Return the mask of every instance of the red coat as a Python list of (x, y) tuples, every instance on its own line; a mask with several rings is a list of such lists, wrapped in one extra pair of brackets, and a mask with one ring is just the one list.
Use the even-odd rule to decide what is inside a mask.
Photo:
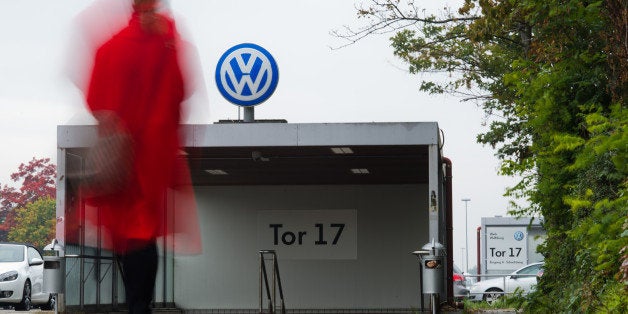
[[(188, 235), (185, 241), (186, 247), (175, 247), (176, 250), (191, 252), (200, 250), (200, 239), (196, 217), (196, 210), (187, 163), (178, 157), (180, 144), (178, 131), (181, 117), (181, 104), (186, 95), (184, 80), (177, 55), (180, 41), (175, 29), (174, 22), (167, 17), (159, 14), (149, 30), (141, 25), (139, 15), (134, 13), (128, 25), (100, 47), (97, 51), (86, 97), (88, 108), (93, 112), (104, 110), (116, 112), (124, 127), (133, 136), (135, 157), (132, 186), (120, 195), (91, 201), (100, 208), (101, 217), (97, 222), (109, 236), (115, 249), (120, 253), (129, 249), (127, 239), (147, 240), (176, 233)], [(177, 204), (186, 204), (176, 207), (166, 205), (165, 192), (174, 187), (178, 188)], [(174, 210), (176, 225), (169, 219), (165, 219), (167, 210)]]

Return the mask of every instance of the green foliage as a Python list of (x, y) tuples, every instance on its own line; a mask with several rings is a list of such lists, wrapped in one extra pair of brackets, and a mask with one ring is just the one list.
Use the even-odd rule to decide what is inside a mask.
[(628, 29), (625, 24), (628, 13), (627, 0), (586, 1), (576, 0), (529, 0), (507, 1), (466, 0), (458, 10), (447, 9), (439, 17), (425, 13), (410, 0), (371, 0), (371, 8), (361, 10), (359, 14), (380, 20), (355, 35), (397, 30), (391, 41), (394, 54), (407, 63), (411, 73), (445, 72), (449, 79), (443, 81), (430, 76), (420, 83), (421, 90), (432, 93), (452, 93), (480, 103), (489, 118), (487, 131), (477, 136), (478, 142), (492, 146), (502, 161), (500, 174), (521, 176), (521, 181), (509, 189), (506, 196), (528, 200), (530, 207), (513, 207), (512, 214), (543, 216), (548, 239), (538, 250), (545, 256), (545, 271), (537, 290), (523, 306), (530, 312), (620, 312), (628, 308), (628, 265), (628, 242), (628, 138), (628, 41)]
[(486, 310), (502, 310), (506, 309), (513, 310), (519, 310), (523, 308), (528, 302), (528, 297), (523, 295), (523, 291), (518, 288), (511, 294), (507, 294), (502, 297), (491, 303), (484, 301), (479, 302), (475, 302), (468, 300), (464, 300), (464, 311), (467, 313), (474, 312), (478, 312)]
[(55, 211), (56, 205), (55, 200), (49, 197), (45, 197), (28, 204), (23, 208), (16, 209), (17, 214), (15, 218), (16, 226), (10, 230), (8, 236), (10, 241), (29, 243), (37, 247), (42, 248), (47, 244), (51, 242), (55, 235), (54, 233), (56, 220), (55, 217)]

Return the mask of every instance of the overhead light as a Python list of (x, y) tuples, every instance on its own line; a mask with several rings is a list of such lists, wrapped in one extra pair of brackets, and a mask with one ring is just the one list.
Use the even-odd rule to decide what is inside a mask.
[(333, 153), (338, 154), (353, 154), (353, 152), (351, 148), (347, 147), (332, 147), (331, 150)]
[(204, 170), (208, 173), (212, 175), (227, 175), (229, 174), (225, 171), (220, 169), (207, 169), (209, 170)]
[(370, 173), (368, 169), (364, 168), (352, 168), (351, 171), (354, 174), (368, 174)]

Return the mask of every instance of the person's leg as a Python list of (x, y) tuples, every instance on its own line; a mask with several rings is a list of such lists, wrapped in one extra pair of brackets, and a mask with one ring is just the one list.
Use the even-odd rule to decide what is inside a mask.
[(126, 301), (129, 308), (129, 313), (134, 314), (140, 314), (151, 313), (150, 306), (153, 295), (158, 264), (158, 257), (157, 248), (155, 242), (147, 242), (145, 246), (133, 250), (122, 256), (121, 260), (123, 268), (126, 297)]

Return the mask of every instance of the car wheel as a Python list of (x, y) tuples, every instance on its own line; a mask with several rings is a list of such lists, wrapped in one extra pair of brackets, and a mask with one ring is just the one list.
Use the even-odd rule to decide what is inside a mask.
[(486, 291), (482, 299), (490, 304), (502, 297), (503, 293), (503, 291), (501, 289), (497, 288), (491, 288), (487, 290)]
[(19, 311), (29, 311), (31, 308), (31, 289), (30, 282), (26, 281), (24, 288), (22, 300), (18, 305), (16, 305), (15, 309)]
[(55, 296), (53, 294), (49, 294), (49, 299), (47, 303), (41, 306), (41, 309), (44, 310), (54, 310), (56, 302)]

